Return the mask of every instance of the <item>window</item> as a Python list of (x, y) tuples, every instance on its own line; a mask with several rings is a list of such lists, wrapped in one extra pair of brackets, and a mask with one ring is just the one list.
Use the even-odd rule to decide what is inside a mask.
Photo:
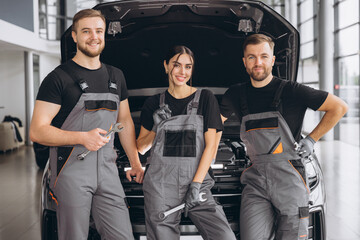
[(349, 27), (342, 29), (337, 33), (337, 37), (340, 44), (338, 46), (338, 55), (340, 56), (344, 56), (353, 54), (358, 52), (359, 46), (359, 24), (355, 24), (357, 25), (352, 25)]
[(359, 74), (360, 58), (359, 51), (360, 47), (359, 36), (359, 0), (337, 0), (335, 4), (335, 41), (336, 49), (335, 53), (336, 57), (335, 66), (336, 73), (335, 80), (338, 88), (335, 92), (339, 97), (346, 101), (349, 107), (348, 112), (339, 124), (340, 133), (338, 138), (342, 141), (359, 146), (360, 144), (360, 131), (359, 127), (360, 123), (360, 116), (359, 112), (360, 108), (359, 99)]
[(263, 2), (280, 14), (280, 15), (284, 16), (285, 14), (285, 0), (264, 0), (261, 2)]
[(298, 2), (298, 20), (299, 24), (298, 28), (300, 33), (300, 50), (301, 48), (300, 57), (301, 59), (305, 59), (310, 58), (315, 56), (315, 43), (317, 36), (315, 36), (315, 27), (316, 11), (315, 7), (314, 0), (303, 0)]
[(44, 0), (39, 0), (39, 36), (44, 39), (53, 40), (60, 40), (61, 36), (66, 29), (72, 24), (72, 18), (74, 14), (80, 10), (87, 8), (92, 8), (99, 3), (104, 2), (109, 2), (102, 0)]
[(338, 20), (338, 24), (337, 28), (343, 28), (350, 25), (355, 23), (359, 21), (359, 0), (347, 0), (340, 3), (339, 2), (338, 9), (339, 18)]

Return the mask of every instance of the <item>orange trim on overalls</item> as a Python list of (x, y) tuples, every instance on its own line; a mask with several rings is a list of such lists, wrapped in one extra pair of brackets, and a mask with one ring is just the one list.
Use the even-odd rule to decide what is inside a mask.
[(291, 163), (289, 159), (288, 161), (295, 171), (298, 173), (302, 180), (308, 192), (309, 194), (310, 192), (306, 184), (306, 183), (301, 175)]
[(58, 202), (54, 195), (53, 196), (52, 192), (49, 192), (49, 194), (50, 194), (52, 199), (55, 201), (56, 205), (58, 205)]
[(58, 178), (60, 175), (63, 169), (67, 163), (74, 149), (74, 146), (68, 157), (62, 168), (59, 173), (57, 177), (56, 178), (54, 185), (55, 188)]
[(241, 174), (240, 178), (241, 180), (242, 175), (249, 169), (255, 165), (253, 163), (252, 165), (244, 170)]
[(271, 153), (274, 154), (279, 154), (283, 152), (283, 147), (282, 142), (280, 142), (276, 149)]
[(280, 127), (270, 127), (268, 128), (256, 128), (247, 130), (246, 132), (249, 132), (255, 130), (269, 129), (276, 129)]
[(90, 109), (92, 110), (86, 109), (86, 111), (93, 111), (104, 110), (113, 111), (117, 111), (117, 108), (116, 110), (105, 108), (100, 108), (96, 109)]

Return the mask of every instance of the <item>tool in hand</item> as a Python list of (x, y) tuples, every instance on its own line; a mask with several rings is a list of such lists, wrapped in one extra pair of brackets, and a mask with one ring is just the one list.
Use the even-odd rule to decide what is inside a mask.
[[(103, 136), (105, 137), (109, 137), (112, 133), (116, 132), (120, 132), (122, 131), (124, 127), (121, 126), (121, 123), (116, 123), (114, 124), (113, 124), (109, 131)], [(77, 159), (80, 160), (84, 160), (84, 158), (92, 151), (88, 150), (86, 151), (85, 151), (77, 156)]]
[(297, 154), (301, 156), (302, 154), (306, 152), (306, 150), (302, 151), (300, 151), (301, 147), (299, 143), (295, 142), (294, 143), (294, 148), (297, 153)]
[[(163, 212), (159, 214), (160, 219), (164, 219), (169, 215), (183, 209), (184, 207), (185, 209), (185, 203), (182, 204), (167, 211)], [(200, 202), (204, 202), (208, 199), (207, 198), (203, 198), (203, 195), (205, 195), (205, 192), (201, 192), (200, 194), (199, 192), (199, 196)]]

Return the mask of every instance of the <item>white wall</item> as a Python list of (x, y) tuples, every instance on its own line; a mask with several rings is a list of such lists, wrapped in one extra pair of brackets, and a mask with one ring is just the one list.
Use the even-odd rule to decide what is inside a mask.
[[(41, 55), (40, 56), (40, 81), (41, 81), (55, 68), (60, 64), (60, 56), (46, 55), (48, 54), (43, 54)], [(60, 55), (60, 53), (58, 54)]]
[[(3, 42), (13, 45), (13, 50), (15, 46), (15, 48), (19, 49), (28, 50), (47, 53), (51, 54), (55, 54), (55, 55), (60, 53), (60, 41), (49, 41), (39, 38), (38, 34), (32, 32), (12, 24), (4, 21), (0, 19), (0, 43)], [(0, 49), (1, 51), (1, 44)]]
[(2, 121), (5, 115), (9, 115), (20, 118), (23, 124), (25, 123), (25, 90), (24, 57), (24, 52), (20, 51), (1, 51), (0, 54), (0, 106), (4, 106), (6, 108), (0, 109), (0, 121)]
[[(39, 38), (39, 28), (38, 1), (32, 1), (33, 7), (33, 22), (34, 30), (29, 30), (24, 28), (0, 19), (0, 107), (5, 107), (0, 109), (0, 123), (6, 114), (19, 118), (22, 122), (24, 126), (29, 126), (34, 102), (38, 89), (33, 89), (34, 84), (33, 79), (34, 74), (33, 69), (32, 54), (39, 55), (39, 74), (40, 82), (52, 70), (60, 63), (60, 41), (49, 41)], [(28, 143), (28, 133), (25, 137)], [(26, 85), (26, 80), (29, 81)]]
[[(10, 115), (19, 118), (22, 122), (24, 126), (26, 126), (25, 81), (25, 66), (24, 51), (0, 51), (0, 107), (5, 107), (0, 109), (0, 122), (2, 121), (5, 115)], [(46, 54), (42, 54), (34, 53), (40, 55), (40, 82), (44, 79), (50, 71), (60, 64), (60, 57)], [(35, 94), (37, 94), (37, 89), (35, 89)]]

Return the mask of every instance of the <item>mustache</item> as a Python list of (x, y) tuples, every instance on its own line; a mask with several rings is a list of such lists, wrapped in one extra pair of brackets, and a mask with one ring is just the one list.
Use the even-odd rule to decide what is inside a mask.
[(264, 66), (256, 65), (251, 69), (261, 68), (264, 69)]

